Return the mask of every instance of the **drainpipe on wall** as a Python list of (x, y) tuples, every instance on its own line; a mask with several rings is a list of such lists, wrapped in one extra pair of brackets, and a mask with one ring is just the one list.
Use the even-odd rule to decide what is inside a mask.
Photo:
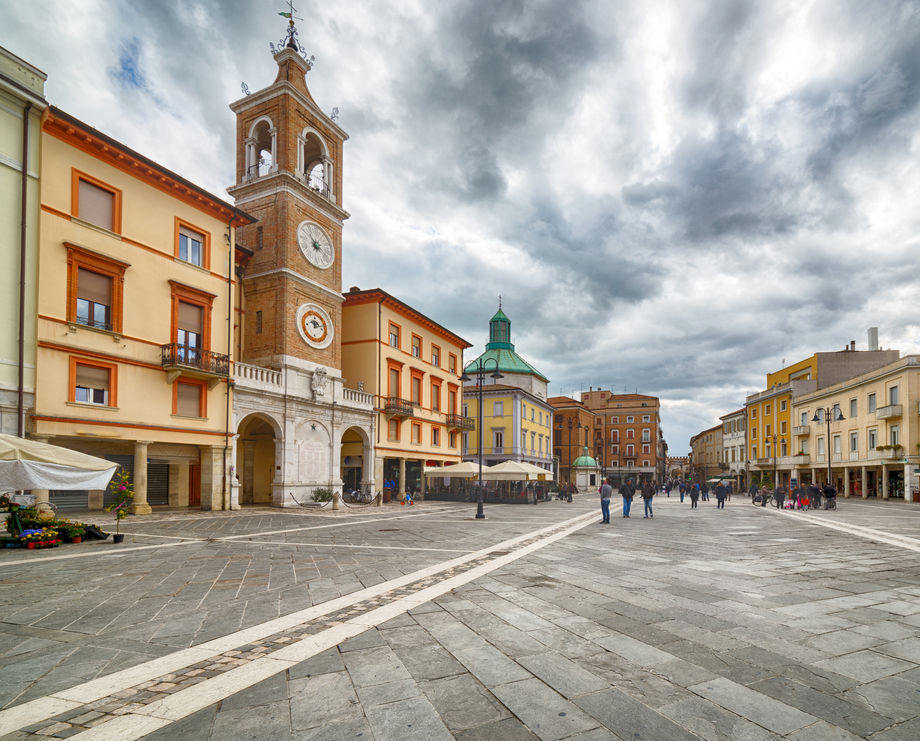
[(223, 459), (222, 510), (231, 510), (230, 491), (227, 469), (227, 461), (230, 433), (230, 394), (231, 390), (233, 358), (232, 329), (233, 305), (232, 299), (233, 285), (234, 240), (232, 238), (232, 229), (234, 217), (231, 216), (228, 226), (227, 238), (228, 246), (228, 273), (227, 277), (228, 291), (227, 345), (229, 359), (225, 395), (225, 442), (223, 452)]
[(25, 429), (24, 388), (25, 294), (26, 288), (27, 224), (28, 149), (29, 143), (29, 118), (32, 102), (26, 102), (23, 113), (21, 192), (20, 238), (20, 273), (19, 298), (18, 353), (17, 419), (17, 437), (24, 437)]

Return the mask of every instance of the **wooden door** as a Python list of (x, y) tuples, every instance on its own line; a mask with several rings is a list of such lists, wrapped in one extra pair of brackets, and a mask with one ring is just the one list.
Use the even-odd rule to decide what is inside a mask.
[(189, 469), (189, 507), (196, 507), (200, 508), (201, 502), (200, 482), (201, 470), (200, 464), (190, 464)]

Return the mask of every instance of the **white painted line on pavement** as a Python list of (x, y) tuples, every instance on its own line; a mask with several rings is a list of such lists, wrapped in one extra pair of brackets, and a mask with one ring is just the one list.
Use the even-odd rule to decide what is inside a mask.
[[(0, 711), (0, 736), (23, 727), (52, 717), (72, 707), (61, 708), (61, 701), (77, 702), (82, 704), (94, 702), (113, 693), (179, 670), (216, 656), (223, 652), (259, 640), (345, 608), (421, 579), (450, 569), (489, 554), (493, 551), (508, 549), (529, 538), (537, 536), (559, 527), (579, 528), (590, 524), (589, 518), (597, 517), (597, 512), (590, 512), (571, 519), (517, 536), (481, 549), (305, 609), (227, 635), (75, 686), (29, 702)], [(110, 738), (137, 738), (119, 727), (118, 735)], [(105, 728), (108, 723), (96, 727)]]
[(467, 549), (453, 549), (414, 547), (356, 544), (312, 542), (262, 541), (253, 540), (251, 541), (238, 541), (237, 544), (242, 545), (251, 545), (255, 546), (262, 545), (298, 546), (317, 547), (344, 548), (363, 549), (416, 551), (456, 553), (468, 553), (473, 552)]
[(848, 523), (844, 523), (820, 518), (800, 512), (786, 511), (773, 508), (759, 508), (765, 509), (773, 514), (789, 517), (814, 525), (836, 530), (878, 542), (892, 545), (920, 553), (920, 540), (910, 537), (878, 530)]
[(49, 561), (93, 557), (107, 557), (120, 556), (130, 552), (173, 547), (212, 542), (227, 542), (247, 538), (289, 532), (334, 528), (361, 524), (427, 516), (438, 514), (445, 510), (433, 510), (431, 511), (368, 519), (334, 523), (255, 533), (190, 540), (154, 545), (122, 547), (110, 553), (101, 553), (101, 546), (96, 546), (98, 550), (88, 553), (80, 553), (45, 556), (7, 561), (0, 560), (0, 568), (5, 568), (12, 565), (32, 565)]
[[(590, 524), (597, 514), (590, 512), (568, 521), (570, 525), (564, 529), (467, 571), (416, 592), (288, 645), (249, 663), (170, 695), (149, 705), (135, 709), (134, 714), (175, 722), (289, 668), (294, 665), (413, 608), (430, 601), (454, 589), (545, 547)], [(135, 731), (119, 717), (73, 737), (94, 740), (133, 741), (148, 732), (140, 723)], [(112, 733), (106, 733), (111, 723)], [(533, 533), (522, 537), (532, 537)]]

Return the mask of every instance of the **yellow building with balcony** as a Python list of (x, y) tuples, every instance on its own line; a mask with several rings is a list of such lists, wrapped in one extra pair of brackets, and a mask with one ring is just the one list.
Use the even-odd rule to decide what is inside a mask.
[(835, 352), (820, 352), (767, 375), (767, 388), (746, 398), (745, 404), (747, 464), (754, 481), (769, 480), (770, 485), (790, 486), (794, 477), (795, 463), (793, 444), (795, 418), (792, 411), (796, 399), (800, 396), (837, 383), (866, 371), (880, 367), (899, 358), (899, 351), (873, 349), (862, 351), (855, 350), (855, 342), (851, 342), (844, 350)]
[[(136, 491), (131, 511), (148, 514), (151, 504), (229, 509), (231, 445), (230, 411), (235, 265), (247, 257), (235, 244), (235, 227), (252, 221), (247, 214), (53, 106), (44, 113), (41, 140), (41, 219), (38, 261), (36, 391), (33, 419), (33, 437), (113, 460), (132, 472)], [(104, 505), (104, 492), (50, 492), (50, 498), (63, 508), (98, 508)], [(49, 492), (34, 492), (41, 501)]]
[[(353, 287), (345, 296), (342, 314), (342, 373), (348, 385), (372, 394), (377, 417), (374, 433), (374, 480), (377, 488), (384, 496), (402, 499), (406, 491), (417, 492), (425, 489), (424, 467), (449, 465), (461, 461), (461, 434), (473, 424), (459, 413), (464, 402), (460, 377), (463, 366), (463, 353), (471, 344), (436, 322), (379, 288), (364, 290)], [(346, 489), (358, 482), (348, 469), (349, 459), (360, 457), (360, 440), (343, 440), (343, 481)]]
[[(480, 390), (482, 398), (482, 434), (483, 462), (489, 466), (508, 460), (532, 463), (549, 471), (553, 471), (553, 456), (552, 435), (554, 410), (547, 398), (548, 380), (516, 352), (511, 341), (511, 322), (500, 308), (490, 321), (489, 340), (484, 353), (466, 365), (465, 371), (469, 380), (465, 381), (466, 398), (463, 414), (472, 420), (474, 428), (464, 435), (463, 456), (465, 460), (479, 461), (479, 435), (478, 428)], [(501, 374), (501, 378), (492, 377), (496, 371)]]

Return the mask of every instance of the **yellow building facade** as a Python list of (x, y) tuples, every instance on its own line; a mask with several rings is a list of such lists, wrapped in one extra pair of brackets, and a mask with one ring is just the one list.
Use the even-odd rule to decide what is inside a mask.
[(798, 397), (846, 380), (894, 361), (900, 356), (898, 350), (879, 350), (871, 345), (869, 350), (857, 351), (854, 341), (840, 351), (818, 353), (767, 375), (767, 388), (746, 398), (745, 406), (747, 463), (750, 476), (764, 482), (768, 477), (770, 485), (791, 486), (795, 464), (793, 440), (795, 422), (793, 407)]
[(847, 380), (798, 397), (794, 406), (794, 475), (799, 481), (823, 483), (829, 479), (842, 496), (920, 501), (920, 482), (918, 478), (920, 462), (920, 416), (916, 413), (920, 402), (920, 356), (912, 355)]
[(3, 319), (0, 323), (0, 433), (24, 435), (34, 402), (36, 276), (39, 226), (40, 125), (42, 113), (47, 105), (43, 97), (45, 74), (17, 56), (0, 47), (0, 315)]
[[(33, 437), (114, 460), (132, 472), (135, 485), (134, 512), (148, 513), (152, 504), (220, 509), (229, 507), (230, 421), (234, 266), (246, 256), (234, 247), (235, 227), (252, 220), (243, 212), (56, 108), (46, 111), (42, 131), (41, 223), (37, 309), (37, 375)], [(96, 508), (103, 506), (103, 492), (57, 492), (50, 495), (61, 507)]]
[[(482, 396), (482, 450), (484, 464), (493, 465), (508, 460), (532, 463), (549, 471), (553, 470), (553, 454), (552, 435), (554, 410), (547, 397), (548, 380), (517, 353), (511, 341), (511, 321), (500, 308), (489, 323), (489, 339), (484, 353), (466, 365), (466, 400), (463, 414), (478, 425), (480, 391)], [(479, 437), (478, 426), (464, 435), (463, 454), (465, 460), (479, 461)], [(496, 370), (502, 378), (492, 377)]]
[[(425, 490), (424, 467), (448, 465), (461, 460), (461, 436), (472, 424), (459, 412), (464, 404), (462, 384), (463, 353), (470, 343), (381, 289), (360, 290), (353, 287), (345, 296), (342, 313), (342, 372), (347, 385), (372, 394), (377, 415), (374, 433), (374, 478), (376, 489), (386, 497), (402, 498), (406, 491), (416, 492)], [(360, 454), (360, 440), (343, 441), (343, 481), (346, 488), (360, 480), (348, 472), (348, 461)]]

